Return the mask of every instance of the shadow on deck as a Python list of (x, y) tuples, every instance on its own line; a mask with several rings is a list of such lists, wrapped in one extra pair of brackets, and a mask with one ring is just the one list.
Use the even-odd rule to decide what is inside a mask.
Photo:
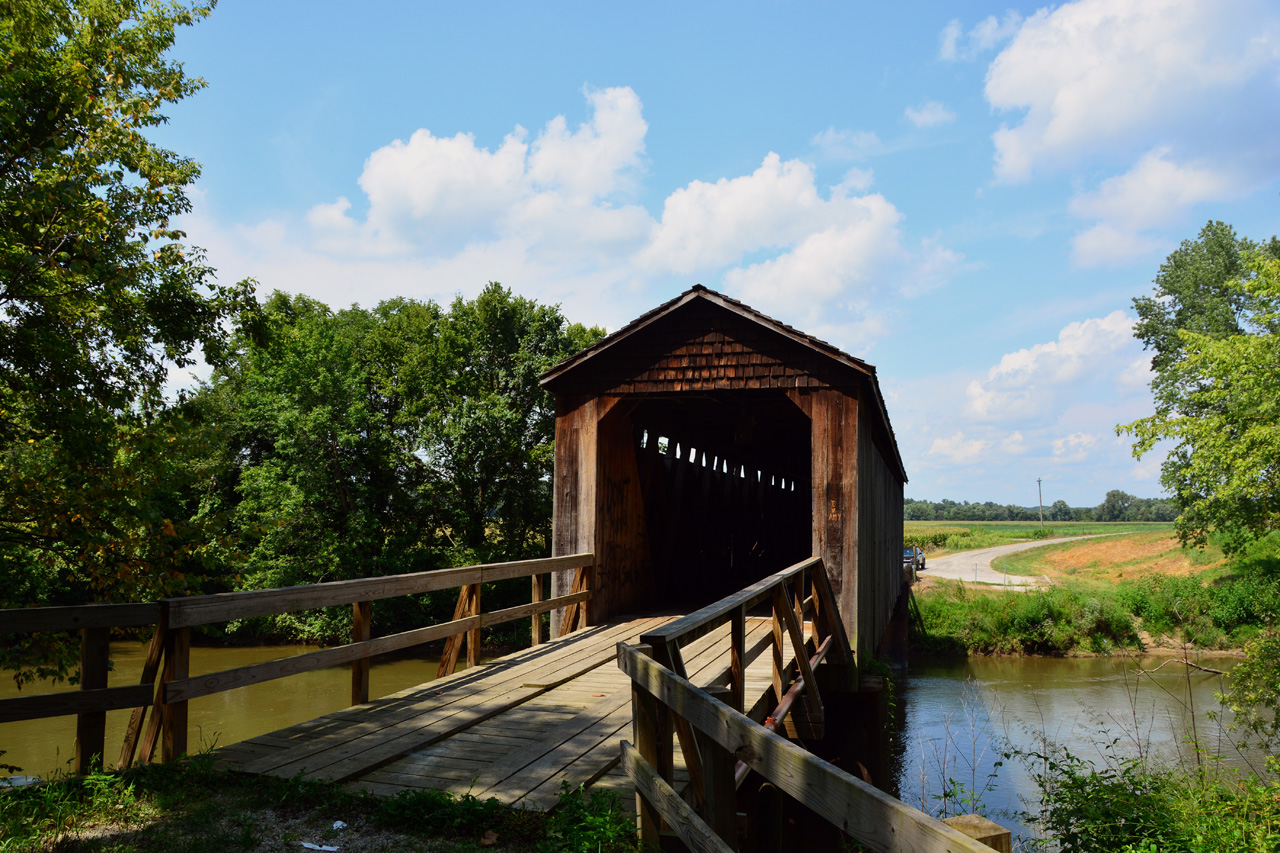
[[(216, 750), (218, 766), (229, 771), (345, 782), (349, 788), (388, 796), (407, 789), (431, 788), (547, 809), (556, 806), (562, 782), (631, 795), (635, 789), (619, 765), (619, 742), (632, 735), (631, 680), (616, 666), (617, 642), (637, 643), (641, 635), (673, 620), (672, 616), (650, 616), (593, 627), (394, 694)], [(748, 617), (746, 694), (750, 717), (762, 721), (772, 705), (770, 658), (757, 653), (771, 641), (771, 619)], [(690, 680), (700, 686), (723, 685), (729, 681), (728, 625), (683, 650)], [(677, 766), (677, 782), (683, 781), (683, 768)]]

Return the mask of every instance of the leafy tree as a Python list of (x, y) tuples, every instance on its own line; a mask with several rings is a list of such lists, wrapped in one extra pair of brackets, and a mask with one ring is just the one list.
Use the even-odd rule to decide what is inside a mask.
[(1177, 330), (1177, 358), (1160, 371), (1155, 414), (1117, 429), (1135, 436), (1134, 454), (1140, 457), (1165, 440), (1174, 444), (1162, 469), (1162, 484), (1173, 493), (1180, 508), (1179, 529), (1184, 538), (1202, 542), (1210, 530), (1245, 530), (1257, 534), (1280, 527), (1280, 393), (1280, 258), (1257, 251), (1246, 260), (1247, 275), (1224, 286), (1226, 302), (1237, 307), (1235, 332)]
[(1127, 515), (1130, 507), (1137, 498), (1120, 490), (1111, 490), (1106, 493), (1104, 500), (1094, 511), (1094, 520), (1102, 522), (1111, 522), (1128, 520)]
[(451, 485), (443, 494), (446, 522), (458, 545), (484, 559), (512, 559), (549, 553), (554, 427), (553, 399), (537, 384), (540, 375), (560, 360), (603, 337), (601, 329), (568, 324), (556, 306), (539, 305), (491, 282), (474, 301), (454, 300), (441, 342), (441, 381), (428, 422), (427, 462), (437, 477)]
[[(264, 306), (262, 322), (237, 334), (230, 357), (193, 402), (208, 429), (224, 443), (203, 511), (231, 519), (225, 563), (244, 567), (240, 586), (258, 588), (399, 573), (475, 561), (545, 555), (549, 547), (551, 452), (554, 412), (536, 380), (545, 369), (603, 333), (568, 324), (557, 308), (515, 297), (495, 283), (473, 301), (458, 299), (447, 313), (435, 304), (395, 298), (371, 310), (355, 307), (335, 312), (313, 299), (276, 293)], [(301, 639), (327, 639), (345, 632), (347, 612), (326, 615), (274, 619), (272, 632)], [(428, 598), (417, 604), (401, 602), (380, 611), (379, 627), (423, 619), (416, 607), (434, 608), (443, 603)]]
[[(254, 306), (251, 283), (220, 287), (199, 250), (184, 245), (171, 220), (190, 208), (185, 190), (200, 172), (195, 162), (150, 143), (145, 133), (165, 120), (163, 108), (190, 95), (204, 84), (166, 56), (178, 29), (206, 16), (209, 9), (129, 0), (5, 0), (0, 6), (0, 602), (11, 606), (153, 596), (182, 590), (200, 575), (213, 533), (183, 511), (199, 473), (178, 462), (203, 439), (190, 430), (181, 412), (166, 412), (163, 389), (169, 367), (190, 364), (199, 350), (216, 362), (226, 341), (225, 320)], [(44, 661), (64, 673), (68, 659), (8, 647), (0, 663)]]
[(1212, 338), (1221, 338), (1247, 333), (1250, 317), (1258, 312), (1258, 298), (1246, 289), (1237, 287), (1233, 283), (1254, 276), (1248, 259), (1251, 254), (1260, 251), (1273, 258), (1280, 258), (1280, 240), (1274, 237), (1262, 245), (1237, 236), (1231, 226), (1219, 221), (1210, 221), (1203, 227), (1195, 241), (1185, 241), (1168, 257), (1156, 276), (1154, 295), (1134, 298), (1134, 307), (1139, 318), (1133, 334), (1152, 352), (1153, 389), (1158, 406), (1167, 408), (1184, 403), (1179, 375), (1173, 370), (1186, 356), (1186, 344), (1180, 333), (1184, 331)]
[(1069, 521), (1073, 519), (1073, 514), (1072, 509), (1064, 500), (1058, 499), (1048, 509), (1047, 514), (1051, 521)]
[[(198, 176), (197, 164), (148, 142), (144, 132), (165, 120), (161, 109), (203, 86), (165, 56), (178, 27), (193, 23), (209, 10), (126, 2), (10, 2), (0, 18), (0, 401), (0, 546), (9, 560), (21, 554), (77, 564), (70, 586), (82, 597), (109, 593), (111, 560), (97, 565), (103, 571), (88, 579), (78, 567), (88, 548), (97, 553), (126, 530), (164, 534), (172, 525), (144, 495), (143, 483), (154, 481), (149, 444), (178, 442), (179, 423), (158, 424), (168, 368), (191, 363), (198, 348), (216, 360), (225, 341), (224, 320), (253, 306), (251, 283), (219, 287), (199, 251), (183, 246), (170, 220), (190, 208), (184, 189)], [(130, 575), (138, 568), (139, 548), (125, 547), (117, 570)]]

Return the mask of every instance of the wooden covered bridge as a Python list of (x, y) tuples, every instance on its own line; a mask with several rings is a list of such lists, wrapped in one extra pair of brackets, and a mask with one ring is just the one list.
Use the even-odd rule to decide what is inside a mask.
[[(872, 366), (724, 296), (696, 286), (549, 371), (541, 382), (556, 398), (553, 556), (548, 559), (140, 604), (9, 612), (6, 631), (82, 627), (88, 668), (78, 699), (32, 697), (0, 703), (0, 720), (78, 712), (78, 757), (102, 753), (101, 717), (109, 707), (137, 707), (119, 762), (185, 752), (187, 703), (200, 696), (343, 662), (352, 666), (352, 707), (219, 749), (219, 763), (230, 771), (333, 780), (382, 795), (413, 788), (441, 788), (545, 808), (554, 808), (563, 783), (637, 794), (641, 834), (655, 845), (671, 834), (692, 850), (781, 849), (780, 803), (796, 803), (875, 850), (989, 850), (871, 786), (863, 754), (879, 739), (874, 680), (858, 674), (880, 646), (904, 588), (900, 559), (904, 471)], [(198, 625), (340, 604), (353, 606), (352, 643), (287, 659), (194, 677), (189, 670), (190, 629)], [(369, 656), (448, 637), (440, 678), (369, 702)], [(111, 687), (95, 674), (108, 625), (157, 623), (143, 685)], [(460, 591), (453, 620), (372, 639), (373, 601), (453, 587)], [(533, 647), (481, 664), (477, 648), (482, 627), (532, 617)], [(486, 585), (532, 578), (530, 603), (486, 613), (480, 596)], [(551, 639), (543, 642), (543, 613), (551, 613)], [(837, 757), (839, 767), (817, 757), (808, 747)], [(453, 673), (465, 645), (468, 667)]]

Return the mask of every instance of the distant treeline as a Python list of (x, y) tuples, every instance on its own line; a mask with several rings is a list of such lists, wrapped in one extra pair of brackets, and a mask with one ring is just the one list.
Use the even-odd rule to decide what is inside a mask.
[[(1119, 490), (1112, 490), (1107, 493), (1104, 501), (1095, 507), (1071, 507), (1062, 499), (1044, 507), (1044, 520), (1049, 521), (1133, 521), (1172, 522), (1178, 517), (1178, 510), (1173, 502), (1162, 498), (1139, 498)], [(1040, 511), (1037, 506), (1026, 507), (985, 502), (980, 503), (960, 502), (945, 499), (939, 502), (908, 499), (904, 500), (904, 520), (912, 521), (1039, 521)]]

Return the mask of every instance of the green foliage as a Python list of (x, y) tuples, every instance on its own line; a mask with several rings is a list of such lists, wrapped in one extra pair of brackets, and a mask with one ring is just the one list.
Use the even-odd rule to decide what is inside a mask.
[(957, 646), (973, 654), (1007, 653), (1061, 655), (1081, 646), (1093, 646), (1099, 650), (1136, 645), (1137, 637), (1132, 620), (1113, 598), (1082, 594), (1072, 589), (1058, 586), (1022, 593), (973, 591), (956, 582), (943, 584), (936, 590), (917, 596), (925, 630), (915, 641), (927, 651), (950, 652)]
[[(1280, 304), (1280, 242), (1274, 238), (1263, 247), (1237, 238), (1227, 225), (1210, 222), (1195, 243), (1187, 242), (1167, 260), (1156, 280), (1156, 295), (1135, 300), (1140, 319), (1134, 332), (1153, 352), (1155, 414), (1117, 428), (1135, 437), (1134, 452), (1138, 458), (1167, 441), (1173, 445), (1162, 467), (1162, 483), (1180, 506), (1179, 531), (1186, 540), (1202, 542), (1210, 531), (1242, 531), (1255, 536), (1280, 527), (1280, 476), (1273, 462), (1280, 453)], [(1238, 534), (1225, 543), (1233, 549)]]
[[(274, 294), (254, 321), (237, 329), (230, 356), (191, 404), (218, 448), (199, 517), (214, 515), (231, 519), (224, 564), (239, 568), (241, 588), (260, 588), (394, 574), (452, 565), (542, 556), (549, 552), (553, 422), (551, 399), (537, 384), (540, 373), (604, 333), (569, 324), (555, 306), (541, 306), (491, 283), (475, 300), (456, 300), (447, 312), (434, 304), (396, 298), (369, 310), (354, 306), (336, 313), (309, 297)], [(350, 609), (278, 617), (231, 629), (307, 641), (327, 641), (347, 635)], [(380, 631), (447, 616), (451, 594), (390, 602), (379, 610)], [(512, 585), (483, 591), (488, 604), (502, 606)]]
[(469, 836), (480, 837), (484, 832), (498, 827), (507, 808), (495, 798), (481, 800), (470, 793), (456, 797), (448, 792), (435, 790), (405, 790), (381, 802), (375, 818), (377, 825), (422, 835), (450, 837)]
[(1066, 853), (1074, 851), (1119, 850), (1137, 853), (1215, 853), (1219, 851), (1272, 851), (1280, 849), (1280, 785), (1251, 776), (1215, 775), (1209, 771), (1187, 773), (1156, 766), (1138, 759), (1109, 759), (1113, 743), (1101, 745), (1108, 758), (1101, 766), (1056, 749), (1035, 758), (1034, 779), (1041, 792), (1040, 812), (1034, 817), (1048, 836), (1047, 844)]
[[(1098, 507), (1070, 507), (1064, 500), (1057, 500), (1042, 509), (1044, 520), (1054, 522), (1121, 521), (1130, 522), (1172, 522), (1177, 516), (1177, 508), (1169, 500), (1139, 498), (1117, 490), (1112, 490)], [(904, 520), (909, 521), (1040, 522), (1040, 506), (1001, 505), (990, 501), (979, 503), (971, 502), (913, 500), (908, 498), (904, 502)]]
[(572, 789), (563, 781), (558, 808), (550, 814), (543, 839), (537, 846), (539, 853), (630, 853), (639, 849), (636, 835), (634, 811), (624, 808), (618, 794), (608, 791), (586, 792), (583, 788)]
[(1231, 672), (1229, 689), (1218, 697), (1234, 714), (1233, 726), (1245, 732), (1248, 739), (1260, 748), (1268, 751), (1268, 764), (1273, 772), (1280, 772), (1280, 757), (1275, 753), (1280, 746), (1280, 635), (1274, 630), (1269, 630), (1247, 644), (1244, 657)]
[[(183, 245), (170, 220), (190, 208), (185, 192), (200, 172), (196, 163), (148, 142), (146, 133), (166, 120), (162, 110), (203, 86), (166, 55), (179, 29), (206, 16), (208, 8), (126, 0), (9, 0), (0, 20), (0, 393), (0, 605), (65, 604), (162, 596), (198, 587), (218, 531), (186, 510), (204, 474), (181, 461), (205, 440), (192, 432), (183, 412), (167, 410), (162, 391), (169, 367), (191, 364), (199, 351), (214, 363), (225, 353), (227, 319), (255, 311), (251, 282), (219, 286), (199, 250)], [(62, 637), (38, 637), (0, 652), (0, 666), (18, 668), (24, 674), (68, 675), (75, 653)]]

